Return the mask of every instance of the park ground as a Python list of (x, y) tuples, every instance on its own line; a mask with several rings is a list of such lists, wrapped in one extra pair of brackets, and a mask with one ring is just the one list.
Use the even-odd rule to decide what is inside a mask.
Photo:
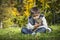
[(0, 40), (60, 40), (60, 25), (52, 25), (48, 26), (52, 29), (52, 32), (51, 33), (45, 32), (47, 33), (37, 33), (36, 35), (26, 34), (22, 34), (21, 32), (21, 28), (17, 27), (12, 27), (0, 29)]

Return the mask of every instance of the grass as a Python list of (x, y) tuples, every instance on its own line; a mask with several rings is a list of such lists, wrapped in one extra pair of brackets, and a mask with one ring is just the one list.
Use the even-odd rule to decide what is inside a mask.
[(52, 28), (52, 32), (50, 33), (46, 32), (48, 33), (37, 33), (37, 35), (26, 34), (26, 35), (21, 33), (21, 29), (18, 27), (13, 27), (2, 29), (0, 29), (0, 40), (59, 40), (60, 38), (60, 25), (52, 25), (48, 27)]

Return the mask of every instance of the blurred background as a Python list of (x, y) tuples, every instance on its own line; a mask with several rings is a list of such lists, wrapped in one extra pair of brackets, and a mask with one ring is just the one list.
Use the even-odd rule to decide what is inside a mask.
[[(49, 25), (56, 24), (60, 24), (60, 0), (0, 0), (0, 26), (6, 27), (4, 26), (8, 27), (11, 26), (16, 25), (20, 27), (24, 26), (27, 22), (27, 18), (29, 17), (30, 13), (31, 12), (29, 12), (31, 8), (36, 6), (37, 7), (40, 9), (40, 13), (45, 15), (48, 23)], [(9, 22), (8, 23), (8, 21), (9, 21)], [(8, 24), (8, 25), (7, 26), (7, 24)]]

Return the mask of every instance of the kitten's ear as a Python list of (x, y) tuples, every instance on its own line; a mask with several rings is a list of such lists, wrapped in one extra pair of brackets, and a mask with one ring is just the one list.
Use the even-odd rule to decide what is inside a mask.
[(44, 17), (44, 14), (40, 14), (40, 17)]

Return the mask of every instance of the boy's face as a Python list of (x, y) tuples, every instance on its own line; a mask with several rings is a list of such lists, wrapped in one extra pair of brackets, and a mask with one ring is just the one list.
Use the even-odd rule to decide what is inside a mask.
[(33, 17), (33, 19), (38, 19), (40, 15), (40, 13), (37, 13), (32, 15)]

